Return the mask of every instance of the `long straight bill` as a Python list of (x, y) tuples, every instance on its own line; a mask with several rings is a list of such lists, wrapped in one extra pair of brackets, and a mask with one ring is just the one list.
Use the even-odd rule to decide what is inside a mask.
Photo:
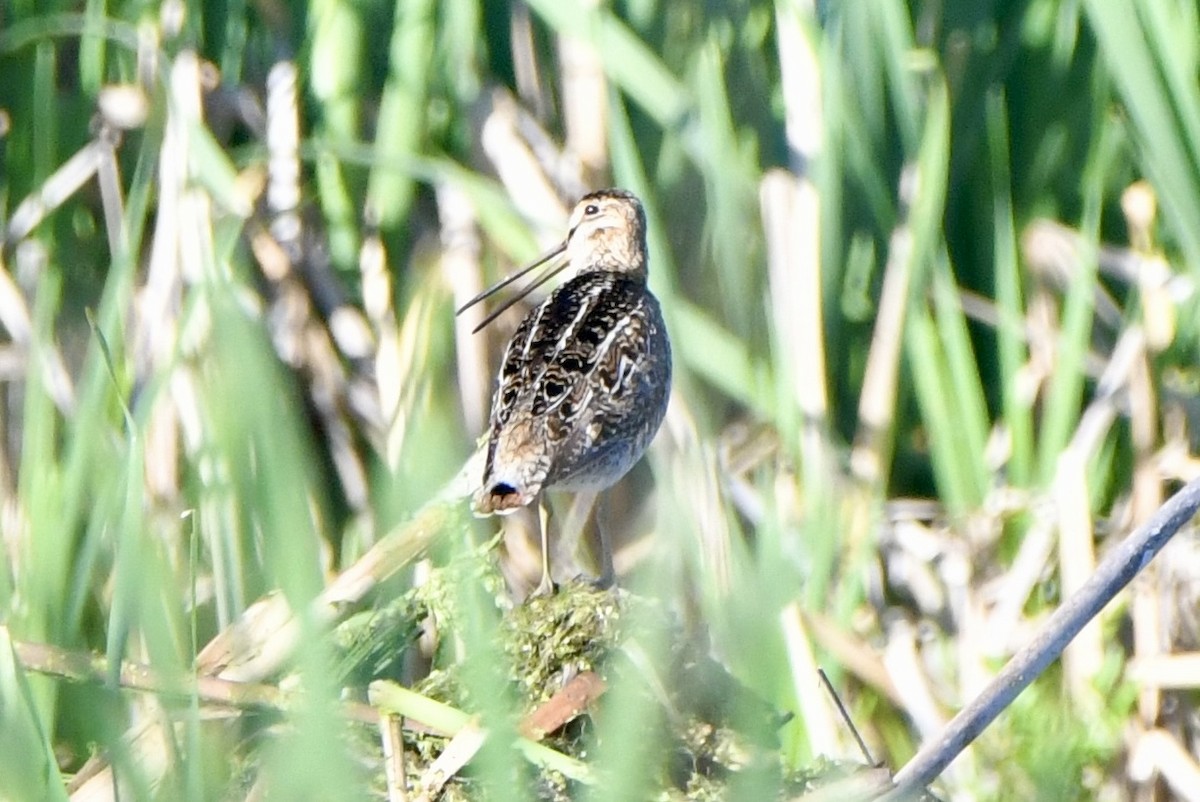
[(565, 253), (567, 243), (563, 242), (531, 263), (498, 282), (463, 304), (455, 313), (458, 315), (516, 281), (543, 264), (550, 263), (546, 270), (523, 288), (506, 300), (488, 315), (473, 329), (472, 333), (477, 333), (504, 312), (566, 267), (568, 261), (559, 258)]

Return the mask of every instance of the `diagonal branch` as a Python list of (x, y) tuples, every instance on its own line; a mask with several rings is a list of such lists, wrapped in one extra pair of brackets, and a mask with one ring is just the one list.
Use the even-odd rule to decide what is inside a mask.
[(979, 696), (953, 718), (939, 737), (921, 749), (915, 757), (895, 775), (893, 788), (879, 802), (898, 802), (933, 780), (1038, 676), (1060, 655), (1065, 647), (1149, 562), (1175, 533), (1195, 515), (1200, 507), (1200, 479), (1194, 479), (1176, 493), (1146, 523), (1108, 553), (1085, 584), (1053, 614), (1033, 640), (1017, 653)]

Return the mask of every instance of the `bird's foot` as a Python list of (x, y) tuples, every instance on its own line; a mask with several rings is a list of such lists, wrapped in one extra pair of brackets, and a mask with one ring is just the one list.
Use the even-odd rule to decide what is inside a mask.
[(527, 600), (540, 597), (546, 597), (553, 596), (557, 591), (556, 585), (548, 574), (544, 574), (540, 582), (530, 593), (527, 597)]
[(575, 576), (573, 581), (578, 584), (583, 585), (595, 591), (602, 591), (614, 589), (616, 586), (616, 580), (615, 575), (611, 572), (605, 572), (598, 576), (581, 573)]

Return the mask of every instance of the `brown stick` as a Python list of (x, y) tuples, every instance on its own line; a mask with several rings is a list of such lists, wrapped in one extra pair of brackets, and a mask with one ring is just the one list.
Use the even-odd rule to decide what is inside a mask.
[[(130, 690), (148, 692), (179, 699), (189, 699), (194, 693), (202, 702), (242, 709), (264, 709), (281, 710), (287, 708), (287, 695), (274, 685), (238, 682), (207, 676), (183, 676), (169, 678), (147, 664), (122, 660), (117, 677), (120, 687)], [(110, 677), (108, 660), (102, 656), (41, 643), (13, 642), (14, 653), (25, 670), (78, 682), (105, 683)], [(375, 708), (359, 703), (348, 703), (342, 709), (349, 718), (369, 724), (378, 723), (378, 713)]]

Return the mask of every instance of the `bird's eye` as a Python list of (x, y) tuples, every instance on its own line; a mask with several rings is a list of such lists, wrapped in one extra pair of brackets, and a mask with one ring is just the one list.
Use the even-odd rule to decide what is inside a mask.
[(598, 205), (594, 204), (588, 204), (584, 210), (585, 215), (589, 216), (593, 216), (599, 214), (600, 210)]

